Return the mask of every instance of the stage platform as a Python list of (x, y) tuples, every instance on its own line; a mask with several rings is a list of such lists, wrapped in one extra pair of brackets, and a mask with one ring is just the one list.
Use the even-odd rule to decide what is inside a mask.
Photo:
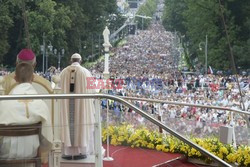
[[(137, 148), (133, 148), (126, 146), (110, 146), (110, 156), (115, 160), (111, 161), (103, 161), (103, 166), (106, 167), (198, 167), (198, 165), (190, 163), (186, 161), (184, 155), (180, 154), (172, 153), (164, 153), (159, 151), (147, 149)], [(92, 155), (83, 160), (72, 161), (66, 160), (62, 160), (61, 165), (61, 167), (94, 167), (95, 158), (94, 155)], [(103, 145), (104, 148), (107, 149), (106, 145)]]

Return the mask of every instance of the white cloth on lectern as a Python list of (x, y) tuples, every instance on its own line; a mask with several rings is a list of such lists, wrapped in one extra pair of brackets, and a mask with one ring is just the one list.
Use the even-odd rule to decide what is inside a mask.
[[(28, 106), (29, 118), (26, 117), (26, 107), (25, 103), (17, 100), (5, 100), (0, 102), (0, 124), (11, 125), (9, 124), (15, 125), (19, 125), (32, 124), (42, 122), (42, 137), (45, 138), (51, 145), (53, 137), (51, 122), (51, 118), (48, 107), (44, 101), (39, 99), (28, 102)], [(15, 137), (0, 137), (0, 158), (7, 158), (11, 159), (14, 158), (18, 159), (23, 158), (29, 158), (37, 156), (37, 149), (39, 146), (39, 139), (38, 135), (31, 135), (33, 136)], [(30, 83), (25, 83), (17, 85), (17, 86), (9, 93), (13, 95), (22, 94), (37, 94), (36, 90), (33, 87)]]

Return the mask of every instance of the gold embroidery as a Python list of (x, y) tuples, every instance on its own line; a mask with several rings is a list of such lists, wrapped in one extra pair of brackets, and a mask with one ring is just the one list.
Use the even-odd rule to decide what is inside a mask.
[(25, 103), (26, 111), (26, 116), (28, 119), (30, 115), (29, 114), (28, 107), (28, 103), (34, 101), (32, 100), (19, 100), (17, 101)]

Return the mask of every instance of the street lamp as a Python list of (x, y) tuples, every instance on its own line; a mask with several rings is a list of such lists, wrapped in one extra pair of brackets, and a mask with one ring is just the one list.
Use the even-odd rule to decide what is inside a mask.
[[(43, 54), (43, 62), (42, 67), (43, 65), (42, 70), (44, 74), (45, 72), (48, 68), (48, 52), (52, 52), (53, 48), (53, 46), (52, 46), (50, 41), (48, 39), (49, 44), (47, 47), (46, 44), (45, 33), (43, 33), (43, 45), (40, 46), (41, 51)], [(46, 67), (44, 67), (44, 64), (46, 64)]]
[(142, 31), (144, 28), (144, 19), (152, 19), (152, 17), (140, 15), (135, 15), (135, 17), (140, 17), (142, 21)]
[(64, 57), (65, 50), (64, 49), (60, 50), (62, 51), (57, 53), (57, 49), (54, 49), (54, 55), (57, 56), (58, 60), (58, 70), (60, 70), (61, 58)]
[[(48, 51), (51, 53), (53, 49), (53, 46), (52, 46), (50, 41), (49, 40)], [(48, 59), (49, 55), (46, 51), (47, 55), (46, 53), (46, 71), (48, 68)]]
[(184, 51), (185, 50), (181, 47), (180, 47), (177, 49), (179, 53), (179, 57), (177, 57), (177, 67), (179, 67), (179, 63), (180, 61), (179, 60), (181, 59), (181, 69), (182, 67), (182, 63), (183, 65), (182, 60), (182, 54)]
[(135, 30), (135, 34), (137, 34), (138, 23), (137, 19), (135, 22), (136, 26)]
[[(82, 49), (81, 48), (82, 52), (80, 52), (84, 55), (87, 55), (87, 51), (86, 53), (87, 48), (86, 43), (84, 43)], [(88, 56), (84, 56), (83, 58), (82, 56), (83, 61), (87, 61), (88, 60)]]
[(204, 44), (204, 42), (200, 42), (199, 45), (199, 49), (202, 50), (201, 44), (202, 46), (202, 44), (205, 45), (205, 73), (207, 76), (207, 67), (208, 69), (207, 65), (208, 67), (207, 58), (207, 47), (208, 43), (207, 34), (206, 36), (206, 40)]
[(144, 29), (143, 24), (144, 26), (144, 21), (143, 17), (141, 17), (142, 21), (142, 31)]
[(44, 74), (44, 69), (45, 55), (45, 50), (44, 45), (40, 45), (40, 49), (43, 55), (43, 60), (42, 67), (42, 71)]

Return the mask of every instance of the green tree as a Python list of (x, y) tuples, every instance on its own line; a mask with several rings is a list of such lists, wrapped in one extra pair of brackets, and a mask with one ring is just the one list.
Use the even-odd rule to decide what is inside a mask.
[[(11, 47), (7, 54), (5, 54), (4, 58), (4, 64), (8, 64), (10, 66), (14, 66), (17, 53), (23, 48), (27, 47), (26, 37), (24, 28), (23, 9), (24, 4), (27, 17), (27, 21), (29, 37), (31, 42), (31, 48), (35, 53), (37, 57), (37, 61), (40, 62), (42, 58), (42, 55), (40, 50), (40, 46), (43, 42), (43, 33), (47, 34), (46, 35), (46, 41), (47, 45), (49, 40), (52, 43), (54, 47), (59, 49), (59, 47), (64, 48), (67, 50), (66, 31), (68, 29), (71, 27), (71, 21), (69, 17), (70, 13), (69, 8), (55, 2), (51, 0), (39, 0), (35, 1), (25, 0), (21, 1), (17, 0), (11, 0), (7, 2), (10, 10), (9, 18), (13, 18), (14, 26), (8, 29), (7, 34), (11, 37), (8, 42)], [(41, 69), (42, 62), (37, 64), (38, 68)], [(51, 62), (53, 64), (53, 58)]]
[[(199, 43), (205, 41), (205, 36), (208, 35), (208, 64), (217, 69), (227, 70), (232, 68), (230, 51), (224, 25), (222, 18), (221, 6), (219, 5), (219, 1), (207, 0), (202, 0), (198, 1), (192, 0), (181, 0), (177, 1), (171, 0), (165, 0), (165, 9), (163, 19), (163, 23), (165, 28), (170, 31), (179, 31), (180, 36), (185, 35), (184, 42), (189, 42), (188, 48), (190, 53), (189, 57), (192, 61), (198, 57), (199, 65), (204, 67), (205, 62), (204, 49), (200, 52), (199, 48)], [(248, 68), (250, 63), (249, 54), (249, 45), (247, 45), (249, 38), (249, 11), (250, 6), (248, 1), (224, 0), (222, 4), (223, 16), (224, 14), (227, 29), (229, 36), (229, 42), (231, 43), (237, 66), (244, 68)]]
[[(113, 32), (122, 23), (121, 15), (117, 12), (116, 0), (76, 0), (72, 1), (56, 0), (1, 0), (0, 11), (0, 34), (1, 32), (0, 41), (0, 64), (3, 64), (11, 66), (15, 65), (16, 56), (21, 49), (27, 47), (27, 43), (24, 25), (27, 23), (28, 27), (28, 34), (30, 39), (31, 47), (35, 52), (38, 62), (42, 62), (42, 54), (40, 50), (40, 46), (43, 42), (43, 33), (46, 37), (46, 45), (50, 43), (58, 50), (65, 49), (65, 56), (62, 61), (63, 66), (68, 64), (69, 55), (75, 52), (80, 52), (85, 57), (93, 52), (93, 45), (102, 44), (100, 41), (102, 38), (102, 32), (107, 24), (109, 23)], [(49, 65), (56, 65), (57, 59), (52, 53), (49, 59)], [(116, 19), (120, 20), (118, 25), (109, 18), (115, 13), (118, 17)], [(23, 16), (24, 12), (27, 17), (27, 21), (25, 23)], [(41, 69), (42, 63), (38, 63), (38, 69)]]
[[(8, 1), (4, 0), (1, 0), (0, 3), (1, 4), (0, 7), (0, 62), (4, 62), (3, 61), (3, 57), (8, 51), (10, 47), (9, 43), (8, 42), (9, 37), (8, 35), (8, 31), (13, 25), (13, 21), (11, 17), (10, 16), (9, 6)], [(3, 63), (0, 63), (1, 64)]]
[[(145, 3), (140, 6), (136, 14), (139, 15), (150, 17), (154, 17), (153, 16), (157, 8), (158, 0), (147, 0)], [(135, 18), (137, 19), (135, 19), (138, 24), (138, 28), (143, 29), (147, 29), (147, 28), (150, 24), (152, 19), (146, 19), (138, 17)]]
[(72, 24), (71, 29), (67, 30), (67, 40), (69, 41), (68, 46), (70, 54), (75, 52), (79, 52), (82, 54), (83, 58), (87, 59), (88, 55), (92, 54), (93, 48), (95, 45), (99, 45), (99, 39), (102, 39), (102, 32), (107, 24), (110, 14), (114, 14), (118, 15), (117, 8), (115, 0), (98, 0), (94, 1), (88, 0), (62, 1), (57, 1), (57, 2), (69, 7), (71, 12), (70, 19), (72, 20)]
[(187, 33), (186, 32), (186, 28), (184, 25), (184, 18), (182, 13), (187, 9), (187, 5), (184, 1), (186, 0), (177, 0), (179, 1), (173, 0), (166, 0), (165, 3), (165, 8), (163, 16), (163, 23), (164, 27), (169, 31), (173, 31), (171, 32), (177, 31), (183, 34)]

